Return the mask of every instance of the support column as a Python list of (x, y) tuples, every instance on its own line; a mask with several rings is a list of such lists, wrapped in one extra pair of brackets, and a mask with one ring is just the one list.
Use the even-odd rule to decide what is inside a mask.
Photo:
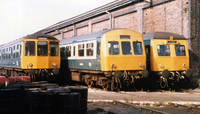
[(143, 4), (138, 4), (137, 7), (137, 19), (138, 21), (137, 20), (138, 24), (138, 32), (143, 33)]
[(76, 36), (77, 34), (76, 26), (77, 25), (73, 24), (73, 36)]
[(92, 33), (92, 24), (91, 20), (89, 20), (88, 25), (89, 33)]

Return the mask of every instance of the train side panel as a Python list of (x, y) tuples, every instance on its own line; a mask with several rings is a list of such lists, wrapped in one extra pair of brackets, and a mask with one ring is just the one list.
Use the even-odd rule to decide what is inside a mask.
[(66, 63), (69, 69), (89, 70), (94, 70), (98, 71), (101, 70), (100, 63), (100, 57), (98, 53), (98, 44), (97, 39), (92, 39), (94, 40), (89, 40), (78, 42), (74, 42), (69, 44), (63, 45), (62, 44), (61, 49), (71, 49), (67, 51), (70, 53), (68, 57), (64, 57), (63, 59), (67, 61)]

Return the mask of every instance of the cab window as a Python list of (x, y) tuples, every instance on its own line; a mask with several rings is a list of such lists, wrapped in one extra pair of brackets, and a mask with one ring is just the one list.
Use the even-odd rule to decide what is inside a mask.
[(129, 42), (121, 42), (122, 50), (123, 55), (132, 55), (131, 48), (131, 43)]
[(26, 41), (25, 44), (25, 56), (35, 56), (35, 42), (33, 41)]
[(185, 51), (185, 46), (183, 45), (175, 45), (176, 56), (186, 56)]
[(50, 42), (50, 56), (58, 56), (59, 51), (59, 47), (58, 42)]
[(38, 41), (37, 46), (37, 55), (40, 56), (47, 56), (48, 54), (48, 42), (44, 41)]
[(113, 42), (108, 42), (108, 45), (109, 55), (119, 55), (119, 43), (117, 42), (115, 42), (111, 41)]
[(141, 42), (133, 42), (133, 47), (135, 56), (136, 55), (143, 55), (143, 51), (142, 44)]
[(157, 46), (158, 56), (170, 56), (170, 46), (168, 45), (159, 45)]

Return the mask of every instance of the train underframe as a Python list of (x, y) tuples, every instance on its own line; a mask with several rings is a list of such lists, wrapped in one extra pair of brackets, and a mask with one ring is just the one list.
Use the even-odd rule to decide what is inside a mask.
[(188, 84), (190, 80), (191, 75), (192, 77), (192, 72), (191, 70), (181, 71), (171, 71), (165, 70), (161, 72), (150, 72), (149, 78), (154, 78), (152, 79), (157, 80), (157, 83), (161, 89), (167, 89), (172, 88), (170, 89), (177, 88), (187, 88)]
[(59, 74), (59, 69), (29, 69), (13, 68), (9, 68), (1, 67), (0, 70), (0, 75), (3, 76), (8, 76), (8, 77), (12, 76), (16, 77), (17, 76), (30, 76), (32, 82), (37, 81), (45, 80), (49, 80), (49, 78)]
[(107, 72), (97, 71), (77, 70), (71, 69), (71, 80), (86, 83), (88, 87), (99, 86), (103, 88), (104, 90), (108, 90), (115, 91), (124, 90), (129, 88), (133, 88), (135, 83), (135, 80), (143, 78), (142, 75), (142, 71), (111, 71)]

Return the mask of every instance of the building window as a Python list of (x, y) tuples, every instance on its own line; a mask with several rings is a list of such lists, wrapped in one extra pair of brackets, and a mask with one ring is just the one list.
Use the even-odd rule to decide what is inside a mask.
[(79, 46), (78, 44), (78, 56), (80, 56), (80, 57), (84, 56), (84, 44), (80, 44)]

